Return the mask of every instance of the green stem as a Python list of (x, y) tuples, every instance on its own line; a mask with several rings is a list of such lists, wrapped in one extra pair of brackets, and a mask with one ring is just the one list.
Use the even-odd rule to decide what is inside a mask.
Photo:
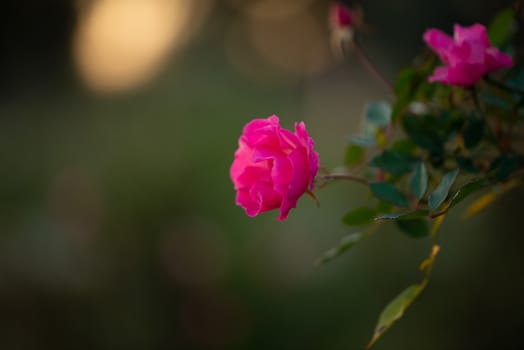
[(369, 181), (367, 179), (357, 176), (350, 174), (328, 174), (326, 175), (321, 176), (317, 179), (324, 181), (341, 180), (347, 180), (359, 183), (365, 185), (369, 185)]

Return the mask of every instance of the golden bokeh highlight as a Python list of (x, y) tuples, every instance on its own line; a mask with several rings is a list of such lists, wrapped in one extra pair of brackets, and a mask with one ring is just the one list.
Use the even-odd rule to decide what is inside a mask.
[(100, 92), (110, 92), (127, 90), (138, 87), (147, 82), (164, 67), (173, 50), (180, 47), (187, 39), (190, 33), (202, 22), (203, 14), (208, 13), (211, 6), (211, 0), (94, 0), (83, 5), (78, 26), (73, 45), (73, 53), (80, 75), (91, 89)]

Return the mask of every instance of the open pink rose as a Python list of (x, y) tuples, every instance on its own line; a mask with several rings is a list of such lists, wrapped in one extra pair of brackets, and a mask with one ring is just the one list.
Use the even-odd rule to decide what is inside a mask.
[(295, 207), (299, 198), (308, 190), (313, 190), (313, 181), (318, 171), (318, 154), (313, 151), (314, 142), (309, 136), (303, 122), (295, 124), (295, 133), (280, 127), (278, 116), (273, 115), (266, 119), (254, 119), (244, 127), (242, 135), (239, 140), (239, 147), (235, 153), (235, 158), (230, 169), (230, 175), (237, 193), (236, 198), (236, 204), (244, 208), (248, 216), (252, 217), (267, 211), (280, 208), (279, 220), (286, 219), (290, 210)]
[(513, 63), (511, 56), (500, 52), (497, 48), (491, 46), (485, 27), (480, 24), (475, 24), (469, 27), (462, 27), (457, 24), (454, 27), (454, 36), (453, 38), (437, 29), (429, 29), (424, 33), (423, 38), (430, 48), (435, 51), (446, 66), (436, 68), (432, 75), (428, 78), (429, 82), (433, 82), (437, 81), (446, 84), (468, 87), (473, 85), (483, 77), (487, 73), (503, 68), (511, 67)]

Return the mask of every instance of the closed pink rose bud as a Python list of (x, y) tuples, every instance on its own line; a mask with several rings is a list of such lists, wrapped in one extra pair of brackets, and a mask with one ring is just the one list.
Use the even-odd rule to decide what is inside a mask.
[(430, 48), (435, 51), (446, 66), (437, 67), (433, 73), (428, 79), (429, 82), (440, 82), (446, 84), (467, 87), (474, 85), (477, 82), (486, 74), (502, 68), (507, 68), (513, 66), (513, 61), (510, 55), (502, 53), (490, 44), (486, 29), (482, 24), (475, 24), (469, 27), (462, 27), (457, 24), (454, 27), (454, 36), (453, 38), (437, 29), (429, 29), (424, 33), (423, 38)]
[(274, 115), (266, 119), (256, 119), (246, 124), (239, 140), (239, 147), (235, 153), (235, 158), (230, 169), (230, 176), (237, 192), (236, 199), (236, 204), (244, 208), (248, 216), (253, 217), (263, 212), (279, 208), (280, 210), (279, 220), (286, 219), (290, 210), (295, 207), (299, 198), (307, 191), (313, 189), (313, 182), (318, 170), (318, 154), (313, 151), (314, 142), (307, 132), (304, 123), (295, 124), (295, 132), (281, 128), (278, 117)]
[(354, 24), (354, 16), (352, 10), (348, 7), (340, 3), (333, 3), (330, 8), (330, 23), (331, 27), (337, 29), (341, 28), (350, 27)]

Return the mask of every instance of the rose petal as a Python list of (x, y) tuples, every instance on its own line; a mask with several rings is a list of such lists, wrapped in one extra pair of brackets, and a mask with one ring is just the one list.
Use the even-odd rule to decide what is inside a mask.
[(280, 215), (279, 220), (283, 220), (287, 218), (289, 211), (293, 208), (295, 208), (298, 200), (304, 193), (307, 189), (309, 184), (309, 171), (303, 171), (309, 168), (307, 153), (304, 148), (298, 148), (289, 155), (289, 160), (293, 168), (293, 173), (291, 181), (290, 181), (288, 190), (284, 196), (280, 208)]
[(424, 40), (431, 49), (437, 53), (440, 58), (444, 63), (448, 63), (447, 55), (449, 50), (453, 44), (453, 39), (448, 35), (441, 31), (437, 29), (432, 28), (427, 30), (426, 31), (423, 36)]
[(454, 25), (454, 38), (455, 42), (459, 44), (463, 42), (477, 43), (481, 45), (485, 49), (491, 46), (487, 32), (486, 28), (482, 25), (477, 23), (471, 26), (467, 27), (463, 27), (457, 24)]
[(502, 53), (496, 48), (493, 47), (488, 49), (486, 53), (486, 57), (487, 73), (503, 68), (510, 68), (513, 64), (513, 60), (511, 56), (507, 54)]

